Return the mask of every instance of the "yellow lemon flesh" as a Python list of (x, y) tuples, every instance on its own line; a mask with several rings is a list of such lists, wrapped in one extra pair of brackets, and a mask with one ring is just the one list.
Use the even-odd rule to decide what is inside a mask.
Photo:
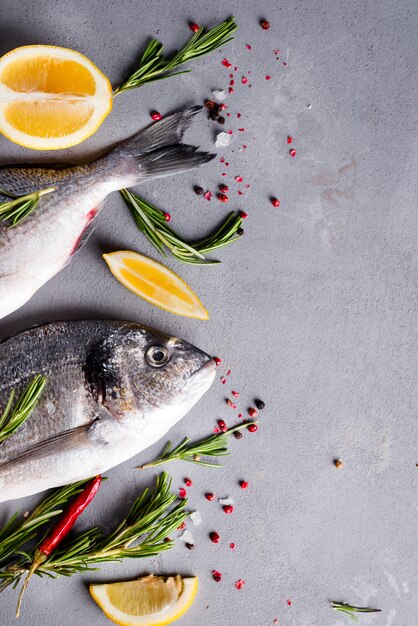
[(177, 620), (189, 609), (195, 598), (198, 588), (198, 577), (183, 578), (178, 575), (174, 577), (164, 577), (151, 575), (136, 580), (109, 584), (90, 585), (89, 589), (93, 598), (104, 612), (113, 622), (122, 626), (165, 626)]
[(41, 150), (63, 149), (80, 143), (94, 133), (112, 109), (112, 88), (108, 79), (91, 61), (81, 54), (73, 50), (52, 46), (34, 45), (17, 48), (0, 58), (0, 132), (14, 142), (25, 147)]
[(176, 274), (163, 265), (150, 258), (132, 251), (117, 251), (103, 256), (113, 275), (126, 287), (140, 297), (153, 304), (169, 312), (188, 317), (204, 320), (209, 319), (209, 315), (199, 299), (186, 283)]

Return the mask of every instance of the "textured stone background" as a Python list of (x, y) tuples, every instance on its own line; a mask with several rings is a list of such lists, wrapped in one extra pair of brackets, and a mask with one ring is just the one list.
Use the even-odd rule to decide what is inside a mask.
[[(133, 577), (148, 572), (197, 574), (201, 583), (198, 599), (181, 622), (185, 626), (262, 626), (278, 618), (281, 626), (341, 626), (350, 621), (329, 609), (329, 599), (382, 608), (380, 615), (361, 616), (361, 625), (410, 626), (417, 624), (416, 389), (417, 353), (416, 294), (417, 236), (416, 41), (417, 13), (414, 1), (264, 1), (257, 9), (252, 2), (198, 2), (3, 0), (0, 10), (0, 53), (31, 42), (72, 47), (91, 57), (116, 85), (131, 66), (149, 36), (159, 36), (171, 50), (189, 37), (188, 18), (210, 26), (233, 13), (241, 26), (233, 44), (193, 65), (193, 73), (122, 95), (99, 132), (84, 144), (60, 154), (30, 153), (0, 138), (0, 162), (84, 159), (147, 124), (153, 107), (165, 113), (189, 103), (201, 103), (213, 88), (227, 87), (230, 73), (219, 63), (225, 54), (238, 67), (237, 78), (251, 69), (252, 89), (238, 84), (230, 103), (232, 128), (245, 127), (246, 132), (235, 132), (227, 156), (232, 206), (249, 212), (244, 240), (218, 254), (224, 263), (219, 267), (195, 268), (168, 261), (195, 289), (212, 313), (209, 324), (178, 318), (145, 304), (115, 282), (98, 255), (104, 249), (133, 248), (157, 257), (152, 247), (137, 231), (117, 194), (108, 199), (88, 246), (24, 308), (0, 323), (2, 337), (41, 321), (96, 316), (138, 320), (179, 335), (224, 358), (225, 365), (232, 368), (231, 387), (239, 389), (243, 408), (257, 395), (267, 403), (259, 433), (231, 443), (232, 454), (220, 471), (176, 465), (170, 467), (176, 490), (185, 474), (195, 479), (189, 503), (201, 511), (205, 523), (194, 531), (196, 549), (189, 553), (181, 543), (159, 559), (102, 567), (100, 572), (58, 581), (34, 579), (27, 594), (20, 626), (100, 625), (108, 622), (88, 596), (87, 582)], [(225, 205), (196, 198), (191, 189), (194, 182), (214, 190), (222, 180), (220, 162), (200, 171), (143, 185), (141, 194), (173, 213), (173, 226), (191, 237), (204, 232), (225, 214)], [(112, 522), (153, 475), (134, 472), (133, 467), (159, 451), (160, 444), (114, 470), (80, 525)], [(211, 431), (215, 417), (233, 418), (223, 403), (225, 389), (217, 381), (206, 397), (171, 433), (175, 442), (186, 434), (196, 437)], [(207, 487), (236, 499), (236, 513), (228, 517), (202, 498)], [(189, 136), (207, 148), (213, 147), (213, 126), (202, 118)], [(0, 595), (1, 624), (14, 624), (15, 591)], [(239, 173), (252, 188), (239, 198), (233, 177)], [(215, 527), (226, 540), (215, 547), (206, 536)], [(285, 136), (293, 134), (297, 157), (290, 159)], [(216, 567), (225, 575), (221, 584), (213, 583), (210, 572)], [(270, 193), (281, 198), (281, 209), (273, 209), (268, 200)], [(259, 28), (260, 17), (267, 17), (273, 25), (267, 33)], [(245, 494), (236, 487), (242, 477), (252, 484)], [(344, 468), (337, 471), (331, 462), (336, 455), (344, 459)], [(237, 592), (232, 584), (242, 577), (246, 588)], [(1, 517), (16, 508), (12, 504), (1, 506)], [(227, 547), (231, 540), (238, 544), (234, 554)], [(277, 62), (272, 51), (283, 50)]]

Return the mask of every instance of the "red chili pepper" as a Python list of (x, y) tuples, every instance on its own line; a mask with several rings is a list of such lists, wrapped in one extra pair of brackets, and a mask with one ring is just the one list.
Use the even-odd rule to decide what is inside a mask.
[(88, 483), (84, 489), (64, 511), (59, 521), (35, 551), (34, 559), (29, 570), (28, 575), (23, 585), (19, 596), (16, 614), (19, 618), (21, 604), (24, 592), (32, 575), (40, 565), (45, 562), (50, 555), (68, 534), (81, 514), (95, 496), (102, 481), (102, 476), (98, 475)]

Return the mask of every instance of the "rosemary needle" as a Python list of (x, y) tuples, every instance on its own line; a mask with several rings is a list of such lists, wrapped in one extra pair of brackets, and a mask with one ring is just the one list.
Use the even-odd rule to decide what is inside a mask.
[(166, 224), (165, 213), (131, 191), (125, 189), (120, 191), (122, 198), (129, 209), (138, 227), (147, 237), (163, 256), (167, 256), (164, 249), (167, 248), (175, 258), (185, 263), (203, 265), (220, 263), (216, 260), (207, 260), (205, 255), (230, 244), (238, 240), (242, 236), (238, 233), (244, 219), (238, 213), (232, 212), (215, 231), (208, 236), (192, 244), (185, 241), (171, 228)]
[(191, 60), (210, 53), (231, 40), (231, 36), (238, 27), (232, 17), (207, 31), (202, 27), (195, 33), (183, 47), (170, 58), (163, 57), (163, 44), (155, 38), (148, 44), (140, 60), (138, 68), (133, 72), (123, 84), (114, 91), (114, 96), (129, 90), (139, 87), (144, 84), (182, 74), (191, 71), (187, 69), (181, 71), (173, 72), (175, 68), (179, 67)]
[(222, 465), (201, 460), (201, 457), (210, 456), (214, 457), (225, 456), (229, 455), (227, 444), (229, 435), (239, 430), (246, 428), (251, 424), (257, 424), (256, 420), (236, 425), (226, 431), (195, 442), (189, 445), (190, 438), (186, 437), (177, 447), (173, 449), (170, 440), (165, 446), (160, 456), (154, 460), (138, 467), (137, 469), (144, 469), (162, 464), (174, 460), (182, 460), (209, 467), (222, 467)]
[(371, 613), (380, 612), (380, 609), (363, 607), (357, 607), (342, 603), (331, 601), (331, 607), (335, 610), (344, 614), (350, 617), (353, 621), (358, 622), (358, 618), (354, 613)]
[(38, 374), (33, 380), (18, 399), (13, 409), (12, 407), (14, 401), (15, 393), (13, 389), (10, 395), (9, 399), (0, 417), (0, 443), (15, 433), (26, 420), (29, 416), (37, 404), (46, 384), (46, 378)]
[(0, 202), (0, 220), (9, 222), (11, 227), (15, 226), (29, 216), (37, 207), (41, 196), (48, 194), (54, 191), (56, 189), (52, 187), (42, 190), (33, 192), (22, 196), (18, 196), (0, 188), (0, 195), (10, 199), (6, 201)]

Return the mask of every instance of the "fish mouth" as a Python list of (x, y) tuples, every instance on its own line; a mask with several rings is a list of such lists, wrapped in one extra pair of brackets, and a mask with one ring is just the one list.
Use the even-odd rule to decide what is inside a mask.
[(208, 361), (192, 375), (187, 386), (187, 390), (193, 390), (193, 392), (203, 394), (211, 385), (215, 377), (216, 365), (215, 360), (208, 356)]

